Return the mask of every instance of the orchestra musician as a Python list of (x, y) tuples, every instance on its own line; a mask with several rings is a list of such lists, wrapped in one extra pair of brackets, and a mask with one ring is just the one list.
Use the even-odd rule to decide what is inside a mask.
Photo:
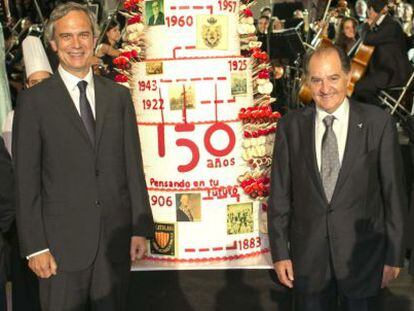
[(412, 71), (406, 52), (407, 51), (405, 37), (404, 33), (399, 23), (392, 18), (388, 13), (387, 4), (387, 0), (372, 0), (368, 3), (369, 9), (369, 16), (366, 23), (363, 25), (361, 36), (365, 45), (373, 46), (375, 48), (365, 76), (357, 83), (354, 91), (353, 98), (362, 102), (375, 103), (379, 103), (377, 96), (380, 91), (387, 88), (405, 85)]

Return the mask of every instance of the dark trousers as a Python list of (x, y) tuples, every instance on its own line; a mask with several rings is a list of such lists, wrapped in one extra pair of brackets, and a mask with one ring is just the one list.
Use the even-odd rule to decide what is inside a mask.
[(36, 275), (32, 272), (28, 266), (28, 263), (26, 259), (22, 259), (20, 252), (16, 227), (14, 224), (9, 233), (9, 238), (11, 247), (10, 264), (10, 280), (12, 284), (12, 301), (13, 311), (40, 311), (40, 308), (38, 282)]
[(294, 295), (295, 311), (372, 311), (377, 310), (375, 307), (377, 301), (377, 297), (370, 297), (359, 299), (351, 299), (339, 293), (335, 282), (333, 279), (328, 286), (321, 292), (309, 294), (310, 293), (302, 293), (294, 290)]
[(128, 286), (128, 281), (130, 273), (130, 262), (114, 263), (109, 260), (103, 249), (99, 248), (97, 255), (92, 265), (88, 268), (82, 271), (68, 272), (58, 270), (57, 275), (47, 279), (39, 279), (39, 285), (41, 306), (43, 311), (116, 311), (121, 311), (125, 309)]
[(4, 284), (0, 284), (0, 310), (7, 310), (7, 302), (5, 286)]

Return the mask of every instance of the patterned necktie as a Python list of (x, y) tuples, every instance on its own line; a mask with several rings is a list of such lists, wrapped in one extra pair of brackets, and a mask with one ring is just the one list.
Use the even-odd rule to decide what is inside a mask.
[(80, 91), (80, 101), (79, 99), (80, 107), (80, 115), (91, 141), (92, 145), (96, 144), (95, 143), (95, 119), (94, 119), (90, 104), (86, 96), (86, 92), (87, 82), (83, 80), (77, 84), (77, 85)]
[(339, 173), (340, 167), (338, 145), (336, 136), (333, 130), (333, 122), (335, 117), (331, 115), (327, 115), (323, 120), (326, 128), (322, 141), (321, 164), (321, 174), (323, 187), (328, 201), (329, 202), (331, 201), (334, 191)]

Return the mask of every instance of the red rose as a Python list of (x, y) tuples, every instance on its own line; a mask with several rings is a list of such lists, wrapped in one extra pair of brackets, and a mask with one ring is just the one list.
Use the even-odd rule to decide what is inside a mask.
[(252, 11), (248, 8), (244, 10), (243, 13), (246, 17), (252, 17), (253, 15)]
[(269, 79), (270, 76), (268, 71), (267, 70), (263, 70), (258, 73), (258, 78), (261, 79)]
[(128, 82), (128, 77), (125, 77), (127, 76), (121, 74), (117, 74), (115, 77), (115, 81), (118, 82), (122, 83), (127, 82)]

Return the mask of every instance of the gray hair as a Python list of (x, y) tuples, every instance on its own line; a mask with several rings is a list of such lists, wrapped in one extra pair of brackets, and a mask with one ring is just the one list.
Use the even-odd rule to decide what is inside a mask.
[(92, 29), (94, 37), (99, 37), (99, 26), (98, 26), (95, 14), (90, 11), (87, 6), (83, 5), (73, 2), (68, 2), (58, 6), (53, 10), (51, 14), (45, 30), (45, 41), (51, 41), (54, 39), (55, 29), (55, 22), (60, 19), (67, 15), (70, 11), (79, 11), (83, 12), (88, 16)]

